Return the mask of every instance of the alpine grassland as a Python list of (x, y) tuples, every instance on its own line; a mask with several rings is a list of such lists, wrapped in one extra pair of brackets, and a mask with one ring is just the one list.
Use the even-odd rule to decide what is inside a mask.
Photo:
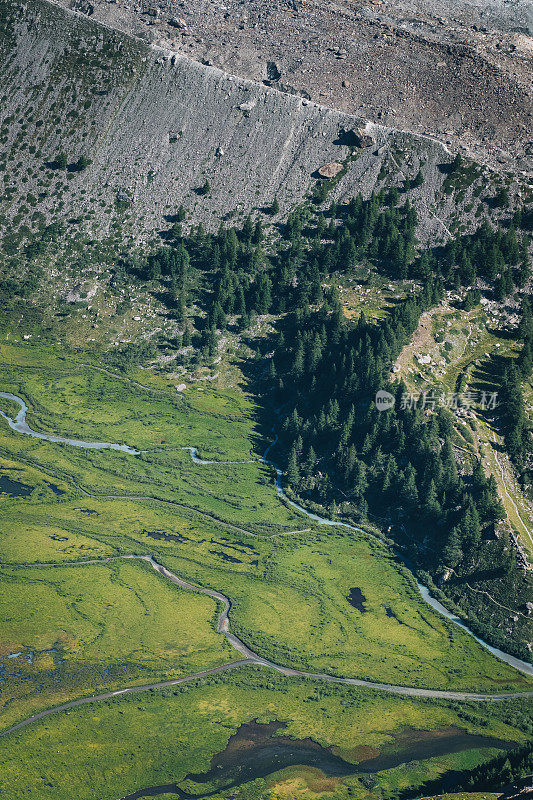
[[(20, 459), (48, 470), (95, 496), (151, 498), (199, 510), (226, 521), (278, 524), (286, 529), (297, 527), (302, 518), (279, 502), (273, 484), (271, 467), (258, 462), (270, 441), (258, 432), (253, 399), (240, 390), (197, 390), (184, 397), (176, 392), (144, 390), (138, 382), (113, 377), (92, 365), (69, 363), (38, 346), (32, 360), (25, 351), (34, 349), (2, 346), (3, 389), (18, 394), (29, 404), (28, 422), (36, 431), (89, 441), (106, 441), (127, 445), (142, 451), (137, 457), (113, 450), (87, 450), (64, 444), (54, 444), (11, 432), (6, 423), (1, 423), (0, 452), (16, 453)], [(201, 457), (222, 462), (245, 462), (255, 458), (256, 463), (220, 463), (211, 470), (208, 483), (204, 466), (193, 463), (188, 447), (196, 447)]]
[[(150, 554), (192, 584), (223, 592), (231, 601), (230, 622), (234, 631), (259, 654), (287, 666), (402, 685), (441, 689), (491, 690), (528, 688), (530, 680), (490, 655), (470, 637), (435, 613), (421, 598), (412, 575), (387, 546), (369, 532), (320, 526), (282, 503), (276, 492), (273, 467), (262, 463), (193, 463), (188, 447), (195, 447), (207, 460), (244, 462), (260, 456), (268, 441), (259, 435), (252, 399), (241, 390), (191, 392), (185, 399), (168, 388), (144, 388), (139, 382), (87, 366), (80, 358), (62, 359), (42, 347), (2, 345), (2, 353), (11, 362), (5, 371), (6, 389), (18, 393), (29, 404), (28, 423), (36, 430), (94, 441), (124, 443), (143, 451), (138, 456), (110, 450), (91, 450), (35, 439), (12, 430), (1, 420), (0, 447), (33, 490), (28, 497), (6, 496), (2, 498), (0, 549), (5, 564), (18, 565), (4, 586), (12, 586), (23, 564), (84, 560), (112, 555)], [(196, 625), (198, 646), (204, 635), (207, 651), (216, 640), (211, 624), (215, 602), (166, 586), (164, 592), (177, 601), (166, 604), (169, 619), (185, 597), (197, 609), (183, 630), (170, 631), (166, 640), (186, 649)], [(107, 576), (109, 593), (123, 586), (116, 576), (125, 571), (146, 583), (139, 597), (151, 594), (147, 585), (160, 587), (162, 580), (142, 564), (75, 567), (70, 573), (84, 604), (94, 593), (91, 575)], [(65, 634), (64, 621), (50, 616), (49, 645), (63, 636), (76, 643), (76, 658), (95, 663), (85, 625), (99, 625), (74, 613)], [(40, 589), (61, 572), (39, 567), (30, 574)], [(50, 588), (36, 606), (55, 607), (58, 590)], [(212, 656), (230, 660), (220, 637)], [(182, 668), (168, 656), (160, 671)], [(126, 628), (122, 629), (125, 642), (124, 659), (132, 645)], [(360, 604), (349, 603), (352, 588), (361, 594)], [(19, 634), (19, 645), (33, 646)], [(190, 672), (206, 665), (200, 658)], [(107, 664), (105, 648), (99, 655)]]
[(208, 597), (179, 589), (154, 572), (150, 566), (143, 563), (122, 560), (108, 563), (74, 566), (6, 568), (0, 572), (0, 612), (3, 622), (0, 640), (0, 659), (3, 663), (3, 672), (1, 724), (3, 728), (47, 706), (57, 705), (76, 696), (95, 693), (100, 688), (122, 686), (180, 677), (229, 662), (237, 657), (224, 638), (216, 634), (216, 601)]
[[(147, 554), (193, 585), (221, 592), (230, 599), (230, 629), (261, 656), (290, 667), (407, 686), (474, 691), (524, 690), (532, 687), (529, 678), (501, 662), (424, 603), (411, 572), (369, 525), (357, 530), (319, 525), (277, 496), (274, 467), (258, 461), (275, 434), (262, 425), (253, 397), (243, 385), (216, 389), (206, 386), (183, 393), (148, 370), (117, 374), (75, 352), (62, 357), (45, 345), (1, 343), (3, 364), (2, 389), (21, 396), (29, 407), (27, 422), (34, 430), (75, 439), (123, 444), (141, 451), (139, 455), (107, 450), (91, 450), (34, 438), (12, 430), (0, 419), (0, 473), (9, 479), (0, 496), (0, 606), (2, 619), (0, 720), (3, 729), (37, 712), (76, 698), (182, 677), (241, 658), (216, 629), (219, 608), (212, 598), (176, 587), (147, 564), (115, 557)], [(364, 798), (423, 784), (450, 770), (465, 770), (525, 739), (522, 728), (480, 708), (385, 695), (298, 679), (285, 679), (264, 667), (238, 667), (233, 674), (118, 698), (50, 715), (0, 739), (0, 788), (6, 799), (118, 798), (143, 786), (167, 784), (204, 771), (241, 725), (256, 720), (288, 723), (283, 733), (329, 747), (355, 769), (342, 777), (294, 763), (272, 777), (249, 778), (236, 790), (242, 798), (330, 796)], [(495, 741), (454, 739), (450, 749), (408, 760), (369, 776), (357, 770), (357, 762), (403, 747), (412, 731), (438, 731), (437, 736), (485, 735)], [(189, 777), (183, 786), (194, 795), (203, 792)], [(194, 463), (189, 447), (211, 463)], [(11, 417), (16, 410), (8, 402), (2, 407)], [(111, 562), (81, 564), (113, 557)]]
[[(313, 741), (346, 763), (342, 775), (328, 777), (315, 767), (290, 767), (269, 777), (252, 779), (231, 792), (238, 798), (295, 797), (310, 798), (318, 796), (369, 798), (431, 780), (450, 769), (465, 769), (526, 740), (522, 732), (505, 721), (509, 710), (498, 706), (489, 722), (484, 708), (389, 696), (367, 690), (325, 686), (316, 682), (284, 678), (263, 669), (247, 668), (227, 676), (209, 678), (192, 684), (135, 696), (124, 696), (47, 718), (0, 740), (0, 787), (6, 800), (29, 797), (33, 800), (116, 799), (143, 787), (178, 783), (181, 789), (201, 798), (212, 792), (226, 798), (225, 785), (240, 783), (238, 769), (231, 774), (219, 768), (221, 779), (203, 782), (213, 757), (224, 750), (243, 723), (284, 723), (284, 727), (270, 740), (274, 745), (279, 734), (294, 740)], [(465, 736), (460, 752), (445, 752), (425, 760), (435, 742), (451, 735)], [(392, 756), (374, 775), (365, 774), (365, 762), (380, 756)], [(419, 754), (413, 762), (412, 743), (417, 741)]]
[[(529, 687), (531, 680), (493, 658), (467, 635), (432, 611), (422, 599), (410, 572), (387, 552), (384, 546), (363, 533), (338, 533), (330, 529), (326, 532), (276, 537), (275, 545), (253, 544), (257, 553), (231, 550), (229, 559), (222, 553), (210, 554), (201, 549), (187, 557), (167, 556), (165, 561), (175, 573), (186, 576), (188, 580), (214, 586), (232, 599), (232, 627), (252, 649), (273, 661), (301, 669), (403, 685), (450, 689), (454, 688)], [(358, 588), (363, 598), (360, 609), (349, 603), (350, 589)], [(256, 559), (258, 565), (246, 566)]]

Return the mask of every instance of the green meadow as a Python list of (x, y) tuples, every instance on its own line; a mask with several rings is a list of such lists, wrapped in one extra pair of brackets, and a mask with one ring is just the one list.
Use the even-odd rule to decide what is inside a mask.
[(0, 639), (0, 658), (5, 666), (0, 703), (0, 717), (3, 728), (43, 707), (56, 705), (68, 699), (107, 687), (123, 686), (173, 678), (197, 672), (235, 659), (238, 655), (216, 631), (217, 603), (209, 597), (178, 589), (144, 563), (123, 560), (104, 564), (40, 568), (5, 568), (0, 571), (0, 616), (2, 620)]
[[(273, 468), (261, 463), (195, 465), (185, 447), (196, 446), (203, 459), (243, 462), (261, 456), (270, 440), (261, 434), (255, 402), (244, 388), (191, 390), (182, 396), (159, 375), (139, 369), (133, 376), (115, 375), (76, 354), (63, 358), (43, 346), (1, 344), (2, 389), (20, 394), (29, 405), (28, 423), (37, 430), (78, 439), (123, 443), (147, 452), (134, 456), (114, 451), (87, 450), (35, 439), (14, 432), (0, 419), (0, 474), (29, 488), (22, 497), (13, 492), (0, 493), (0, 661), (6, 682), (0, 685), (0, 727), (5, 728), (37, 711), (82, 696), (191, 674), (240, 657), (216, 631), (217, 605), (210, 597), (176, 588), (144, 563), (124, 559), (82, 566), (73, 562), (132, 554), (149, 554), (187, 581), (224, 593), (231, 601), (230, 628), (261, 655), (287, 666), (408, 686), (481, 691), (531, 689), (532, 681), (499, 661), (426, 605), (420, 596), (413, 577), (384, 543), (368, 532), (321, 527), (283, 503), (276, 494)], [(410, 728), (432, 730), (448, 724), (521, 743), (522, 731), (478, 710), (464, 716), (456, 706), (283, 678), (265, 669), (245, 668), (204, 682), (128, 696), (50, 716), (0, 740), (0, 793), (4, 798), (114, 800), (140, 787), (184, 779), (186, 773), (204, 771), (243, 721), (284, 720), (290, 737), (311, 737), (354, 763), (369, 748), (393, 746), (396, 733)], [(328, 779), (312, 768), (291, 768), (242, 790), (244, 798), (376, 797), (360, 776)], [(473, 749), (389, 769), (378, 778), (384, 792), (422, 783), (449, 769), (464, 769), (494, 754), (494, 749)], [(348, 599), (352, 588), (360, 591), (363, 606), (353, 607)], [(0, 407), (8, 413), (16, 411), (8, 403)]]
[[(254, 545), (263, 558), (232, 550), (225, 551), (241, 558), (242, 563), (215, 563), (212, 552), (198, 551), (186, 557), (168, 557), (164, 560), (176, 573), (184, 575), (193, 582), (216, 587), (232, 599), (232, 628), (254, 650), (276, 662), (314, 672), (322, 672), (396, 684), (437, 688), (529, 687), (530, 681), (491, 656), (457, 628), (432, 611), (422, 599), (410, 573), (393, 559), (382, 544), (362, 534), (336, 533), (330, 530), (325, 533), (310, 533), (277, 538), (272, 545)], [(362, 611), (349, 604), (348, 599), (351, 587), (357, 587), (365, 598)]]
[[(366, 534), (327, 529), (288, 534), (252, 535), (196, 514), (155, 503), (85, 499), (41, 503), (14, 498), (0, 513), (0, 553), (5, 562), (20, 563), (22, 555), (34, 563), (136, 553), (152, 554), (175, 573), (197, 585), (222, 591), (231, 599), (231, 629), (260, 654), (287, 666), (403, 685), (477, 690), (528, 688), (527, 678), (494, 658), (459, 629), (431, 610), (421, 598), (410, 572), (392, 557), (384, 544)], [(352, 587), (358, 587), (364, 597), (363, 610), (354, 607), (347, 601)], [(8, 523), (18, 509), (17, 536)], [(98, 566), (78, 568), (88, 576)]]
[(252, 447), (257, 444), (256, 457), (261, 454), (262, 442), (254, 429), (255, 400), (242, 391), (229, 389), (222, 392), (207, 386), (179, 394), (171, 383), (152, 387), (149, 380), (144, 391), (138, 381), (111, 372), (81, 358), (57, 356), (49, 349), (42, 346), (12, 345), (1, 343), (0, 348), (3, 390), (21, 394), (30, 407), (27, 420), (35, 429), (73, 438), (124, 443), (139, 449), (176, 448), (189, 445), (197, 446), (209, 457), (225, 460), (254, 458)]
[[(6, 387), (24, 396), (30, 407), (29, 423), (37, 429), (89, 440), (122, 442), (149, 451), (138, 456), (112, 451), (88, 450), (35, 439), (12, 431), (0, 420), (0, 442), (5, 468), (18, 463), (25, 481), (35, 487), (30, 497), (0, 498), (0, 557), (8, 564), (79, 560), (113, 554), (150, 553), (190, 582), (224, 592), (232, 601), (231, 622), (233, 630), (260, 654), (289, 666), (410, 686), (480, 690), (529, 687), (531, 681), (485, 652), (475, 641), (430, 609), (421, 599), (411, 574), (380, 541), (369, 534), (317, 526), (278, 500), (272, 468), (261, 463), (195, 465), (184, 447), (195, 445), (206, 458), (238, 460), (258, 456), (266, 443), (258, 436), (253, 401), (241, 390), (195, 392), (184, 398), (160, 387), (142, 388), (139, 382), (90, 368), (81, 361), (58, 358), (42, 347), (1, 345), (0, 354), (11, 361), (6, 370)], [(354, 586), (363, 594), (363, 608), (354, 608), (347, 599)], [(53, 476), (57, 492), (49, 488)]]
[(2, 385), (4, 389), (18, 393), (29, 404), (28, 422), (35, 430), (88, 441), (103, 441), (129, 445), (144, 452), (137, 457), (111, 450), (87, 450), (60, 443), (51, 443), (12, 432), (4, 421), (0, 419), (0, 453), (15, 457), (69, 481), (71, 485), (97, 496), (151, 497), (202, 511), (222, 520), (271, 526), (278, 525), (280, 529), (291, 530), (301, 522), (302, 517), (279, 502), (274, 488), (272, 468), (261, 463), (219, 464), (211, 470), (207, 482), (205, 466), (194, 464), (186, 447), (195, 446), (203, 457), (219, 461), (244, 461), (260, 457), (270, 442), (258, 434), (253, 401), (242, 391), (195, 390), (185, 398), (170, 390), (142, 390), (138, 383), (99, 371), (93, 365), (65, 362), (39, 347), (31, 359), (30, 348), (1, 345), (0, 358), (10, 359), (3, 369)]
[[(364, 690), (318, 685), (311, 681), (286, 679), (267, 671), (250, 668), (229, 675), (143, 695), (121, 697), (47, 718), (0, 741), (0, 792), (5, 800), (29, 797), (33, 800), (93, 800), (113, 800), (142, 787), (178, 782), (182, 789), (201, 796), (216, 786), (183, 779), (188, 774), (206, 772), (214, 755), (223, 750), (240, 725), (253, 720), (264, 723), (275, 720), (287, 723), (282, 735), (298, 739), (310, 737), (356, 767), (357, 763), (398, 746), (397, 735), (422, 730), (428, 735), (450, 726), (469, 733), (487, 735), (487, 724), (482, 715), (470, 706), (468, 712), (445, 704), (390, 696)], [(327, 779), (315, 768), (288, 768), (265, 779), (257, 779), (231, 795), (244, 798), (311, 797), (324, 794), (337, 798), (373, 798), (389, 790), (420, 784), (441, 774), (447, 769), (471, 766), (500, 751), (490, 746), (424, 759), (423, 745), (415, 766), (412, 761), (375, 773), (377, 793), (369, 790), (359, 775)], [(491, 722), (490, 735), (518, 745), (525, 735), (496, 716)]]

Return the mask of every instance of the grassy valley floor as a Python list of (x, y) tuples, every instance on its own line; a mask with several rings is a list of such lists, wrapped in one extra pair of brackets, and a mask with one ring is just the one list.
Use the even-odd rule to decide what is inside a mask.
[[(231, 630), (264, 657), (298, 668), (409, 686), (486, 691), (531, 689), (531, 680), (501, 662), (423, 603), (412, 575), (372, 533), (321, 527), (279, 500), (272, 467), (259, 463), (195, 465), (185, 447), (196, 446), (202, 457), (217, 461), (246, 461), (262, 456), (272, 434), (262, 430), (253, 399), (241, 388), (195, 390), (182, 397), (160, 377), (143, 371), (131, 377), (110, 374), (74, 355), (62, 358), (43, 346), (1, 344), (0, 356), (4, 362), (1, 389), (19, 394), (29, 404), (28, 422), (34, 429), (91, 441), (112, 441), (147, 451), (139, 455), (84, 449), (31, 438), (13, 431), (0, 419), (0, 476), (8, 480), (0, 497), (0, 603), (2, 607), (0, 723), (3, 729), (35, 712), (73, 698), (194, 673), (241, 657), (216, 630), (217, 603), (211, 598), (175, 587), (144, 563), (123, 560), (81, 566), (72, 562), (148, 553), (185, 580), (229, 596)], [(449, 770), (470, 767), (501, 751), (502, 743), (522, 743), (526, 738), (519, 721), (509, 725), (495, 706), (412, 699), (282, 677), (265, 668), (241, 667), (234, 673), (168, 689), (121, 697), (49, 716), (0, 740), (0, 791), (5, 798), (115, 800), (139, 788), (170, 783), (204, 771), (243, 723), (284, 721), (283, 736), (316, 741), (347, 762), (349, 774), (338, 775), (289, 765), (278, 774), (251, 779), (235, 789), (236, 797), (377, 797), (377, 787), (389, 792), (420, 784)], [(356, 763), (401, 749), (413, 731), (437, 731), (441, 737), (450, 729), (456, 736), (485, 735), (501, 743), (461, 746), (372, 772), (372, 779)], [(189, 778), (183, 787), (192, 794), (203, 791)], [(1, 409), (12, 415), (17, 410), (2, 400)]]
[[(1, 791), (6, 800), (22, 798), (64, 800), (76, 797), (82, 800), (115, 800), (140, 788), (178, 782), (181, 788), (198, 797), (220, 789), (219, 797), (227, 797), (223, 781), (200, 782), (185, 776), (206, 773), (215, 754), (222, 752), (241, 724), (255, 720), (262, 724), (275, 720), (285, 723), (282, 734), (297, 740), (309, 737), (344, 761), (350, 774), (326, 779), (322, 771), (310, 768), (289, 768), (267, 778), (253, 779), (230, 793), (236, 798), (299, 797), (376, 798), (375, 790), (391, 790), (424, 783), (449, 769), (464, 769), (499, 751), (497, 747), (476, 747), (425, 759), (423, 751), (431, 752), (430, 743), (450, 729), (520, 743), (525, 736), (494, 716), (488, 725), (480, 707), (457, 708), (441, 703), (385, 696), (364, 690), (322, 686), (310, 681), (282, 678), (266, 671), (249, 668), (233, 675), (137, 697), (123, 697), (49, 718), (0, 741)], [(368, 761), (381, 755), (395, 754), (398, 765), (374, 773), (369, 783)], [(417, 760), (413, 761), (407, 742), (419, 741)], [(224, 772), (228, 784), (232, 780), (229, 773)]]

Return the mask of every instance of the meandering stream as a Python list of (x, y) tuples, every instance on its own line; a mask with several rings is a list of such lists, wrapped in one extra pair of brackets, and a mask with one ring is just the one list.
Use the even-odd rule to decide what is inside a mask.
[(117, 450), (132, 455), (139, 455), (141, 451), (137, 450), (126, 445), (121, 445), (113, 443), (101, 442), (90, 442), (62, 437), (50, 434), (41, 433), (33, 430), (26, 421), (26, 416), (28, 411), (28, 407), (23, 399), (14, 394), (7, 392), (0, 392), (0, 398), (8, 399), (20, 405), (20, 410), (15, 419), (10, 418), (7, 414), (0, 410), (0, 416), (6, 420), (10, 428), (14, 431), (28, 435), (35, 438), (56, 443), (66, 444), (77, 447), (87, 449), (108, 449)]
[[(183, 580), (156, 561), (152, 556), (127, 555), (80, 562), (76, 564), (104, 563), (120, 558), (139, 559), (148, 562), (158, 572), (180, 588), (208, 595), (222, 604), (217, 629), (227, 640), (232, 647), (244, 656), (244, 660), (216, 668), (212, 670), (182, 679), (107, 693), (90, 698), (84, 698), (38, 714), (0, 734), (4, 735), (48, 714), (100, 699), (106, 699), (126, 692), (147, 690), (151, 688), (169, 686), (207, 674), (233, 668), (238, 665), (252, 663), (268, 667), (284, 674), (350, 685), (363, 686), (395, 693), (415, 696), (470, 700), (492, 700), (523, 696), (533, 696), (533, 691), (520, 693), (479, 694), (398, 686), (292, 669), (272, 662), (251, 650), (248, 646), (230, 631), (229, 613), (232, 602), (223, 594), (214, 590), (196, 586)], [(44, 440), (90, 449), (113, 449), (132, 455), (138, 455), (141, 451), (127, 446), (104, 442), (88, 442), (36, 432), (27, 424), (26, 417), (28, 407), (22, 398), (8, 392), (0, 392), (0, 397), (16, 402), (21, 408), (14, 420), (0, 410), (0, 415), (5, 419), (12, 430)], [(343, 522), (327, 519), (311, 512), (287, 497), (282, 486), (282, 471), (275, 463), (267, 459), (268, 453), (278, 440), (276, 436), (262, 458), (241, 462), (217, 462), (200, 459), (196, 447), (186, 447), (195, 463), (203, 465), (230, 463), (252, 463), (256, 461), (272, 466), (276, 474), (276, 485), (278, 496), (291, 506), (320, 525), (339, 526), (364, 533), (361, 529)], [(478, 637), (461, 621), (431, 596), (428, 588), (418, 583), (422, 598), (438, 613), (457, 625), (497, 658), (533, 678), (533, 665), (493, 647)]]

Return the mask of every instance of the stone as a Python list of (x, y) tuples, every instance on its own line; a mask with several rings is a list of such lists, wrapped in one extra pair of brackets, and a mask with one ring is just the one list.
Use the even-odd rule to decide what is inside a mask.
[(374, 144), (375, 139), (362, 128), (354, 128), (350, 129), (342, 129), (339, 134), (339, 139), (341, 144), (363, 148), (371, 146)]
[(168, 20), (168, 24), (176, 28), (181, 29), (183, 30), (187, 28), (187, 24), (185, 20), (182, 18), (177, 17), (173, 17)]
[(343, 169), (343, 165), (337, 162), (330, 162), (325, 164), (318, 169), (318, 173), (321, 177), (328, 178), (333, 178), (337, 176)]

